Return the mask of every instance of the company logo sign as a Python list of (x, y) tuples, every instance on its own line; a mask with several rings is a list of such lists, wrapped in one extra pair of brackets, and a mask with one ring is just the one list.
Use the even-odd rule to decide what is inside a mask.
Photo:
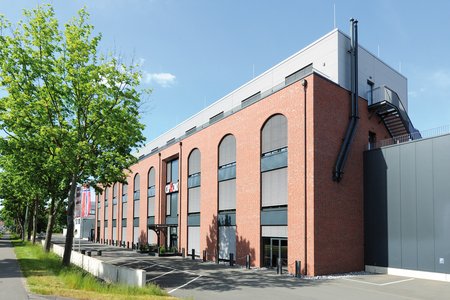
[(165, 193), (167, 194), (175, 192), (178, 192), (178, 187), (179, 183), (178, 182), (174, 183), (172, 182), (168, 184), (165, 187)]

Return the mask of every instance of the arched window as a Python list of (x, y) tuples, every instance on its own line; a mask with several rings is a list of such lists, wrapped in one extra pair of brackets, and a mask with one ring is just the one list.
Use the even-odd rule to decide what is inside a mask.
[(109, 189), (109, 188), (107, 186), (104, 190), (104, 239), (106, 240), (110, 239), (109, 234), (108, 225), (109, 227), (108, 220), (109, 215), (108, 208)]
[(133, 243), (137, 243), (139, 240), (139, 223), (140, 203), (140, 175), (136, 174), (134, 178), (133, 201)]
[(201, 199), (200, 195), (201, 177), (201, 155), (199, 149), (193, 149), (188, 158), (188, 228), (188, 249), (195, 249), (195, 254), (200, 256), (200, 203)]
[(223, 138), (219, 145), (219, 155), (218, 159), (219, 163), (218, 168), (218, 207), (219, 213), (218, 211), (219, 259), (228, 259), (230, 253), (236, 254), (236, 141), (234, 136), (230, 134)]
[(263, 261), (264, 266), (273, 267), (276, 262), (274, 258), (281, 258), (283, 266), (287, 266), (287, 247), (288, 249), (287, 222), (288, 187), (287, 183), (288, 151), (287, 120), (285, 116), (278, 114), (269, 118), (265, 123), (261, 130), (261, 226)]
[(113, 188), (113, 195), (112, 199), (113, 207), (112, 224), (112, 228), (113, 232), (112, 233), (112, 237), (113, 241), (116, 241), (117, 239), (117, 226), (118, 208), (118, 204), (117, 206), (118, 200), (118, 183), (114, 183)]
[[(148, 193), (147, 198), (148, 196), (147, 208), (148, 216), (147, 223), (148, 225), (153, 224), (155, 224), (155, 198), (156, 194), (155, 183), (155, 168), (151, 167), (149, 170), (148, 175)], [(147, 229), (147, 235), (148, 243), (151, 244), (155, 244), (157, 241), (156, 233), (153, 230)]]
[(121, 239), (122, 241), (126, 241), (127, 239), (126, 233), (127, 221), (127, 208), (128, 204), (127, 201), (128, 185), (127, 183), (123, 183), (122, 186), (122, 232)]
[(288, 201), (287, 194), (287, 159), (288, 155), (287, 148), (287, 120), (285, 116), (279, 114), (273, 116), (267, 120), (262, 129), (261, 134), (261, 186), (262, 184), (261, 193), (261, 207), (270, 207), (287, 205)]

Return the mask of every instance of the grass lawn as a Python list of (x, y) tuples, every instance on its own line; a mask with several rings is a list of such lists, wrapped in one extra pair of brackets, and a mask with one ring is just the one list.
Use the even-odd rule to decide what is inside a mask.
[(23, 273), (27, 280), (28, 287), (32, 293), (48, 295), (55, 295), (78, 299), (106, 299), (110, 300), (119, 299), (152, 299), (163, 300), (176, 298), (169, 297), (167, 293), (155, 285), (148, 285), (144, 288), (128, 287), (123, 285), (106, 283), (99, 280), (90, 274), (79, 268), (74, 266), (68, 267), (62, 267), (61, 262), (61, 258), (52, 253), (46, 253), (40, 245), (33, 245), (28, 242), (23, 242), (20, 240), (13, 240), (12, 242), (15, 248), (16, 255)]

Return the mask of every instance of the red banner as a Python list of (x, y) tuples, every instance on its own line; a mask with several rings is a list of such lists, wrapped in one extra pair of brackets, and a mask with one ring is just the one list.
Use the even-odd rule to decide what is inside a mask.
[(90, 188), (88, 187), (83, 186), (82, 192), (81, 205), (82, 206), (81, 217), (88, 217), (91, 209)]

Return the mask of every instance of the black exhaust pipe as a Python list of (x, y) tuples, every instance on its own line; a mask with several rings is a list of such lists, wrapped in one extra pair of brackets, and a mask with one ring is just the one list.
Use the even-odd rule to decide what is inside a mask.
[(356, 130), (359, 117), (358, 110), (358, 40), (357, 25), (358, 21), (352, 18), (350, 21), (351, 23), (351, 48), (350, 50), (351, 60), (351, 112), (350, 121), (346, 132), (345, 137), (340, 149), (333, 172), (333, 181), (340, 182), (344, 173), (344, 168)]

